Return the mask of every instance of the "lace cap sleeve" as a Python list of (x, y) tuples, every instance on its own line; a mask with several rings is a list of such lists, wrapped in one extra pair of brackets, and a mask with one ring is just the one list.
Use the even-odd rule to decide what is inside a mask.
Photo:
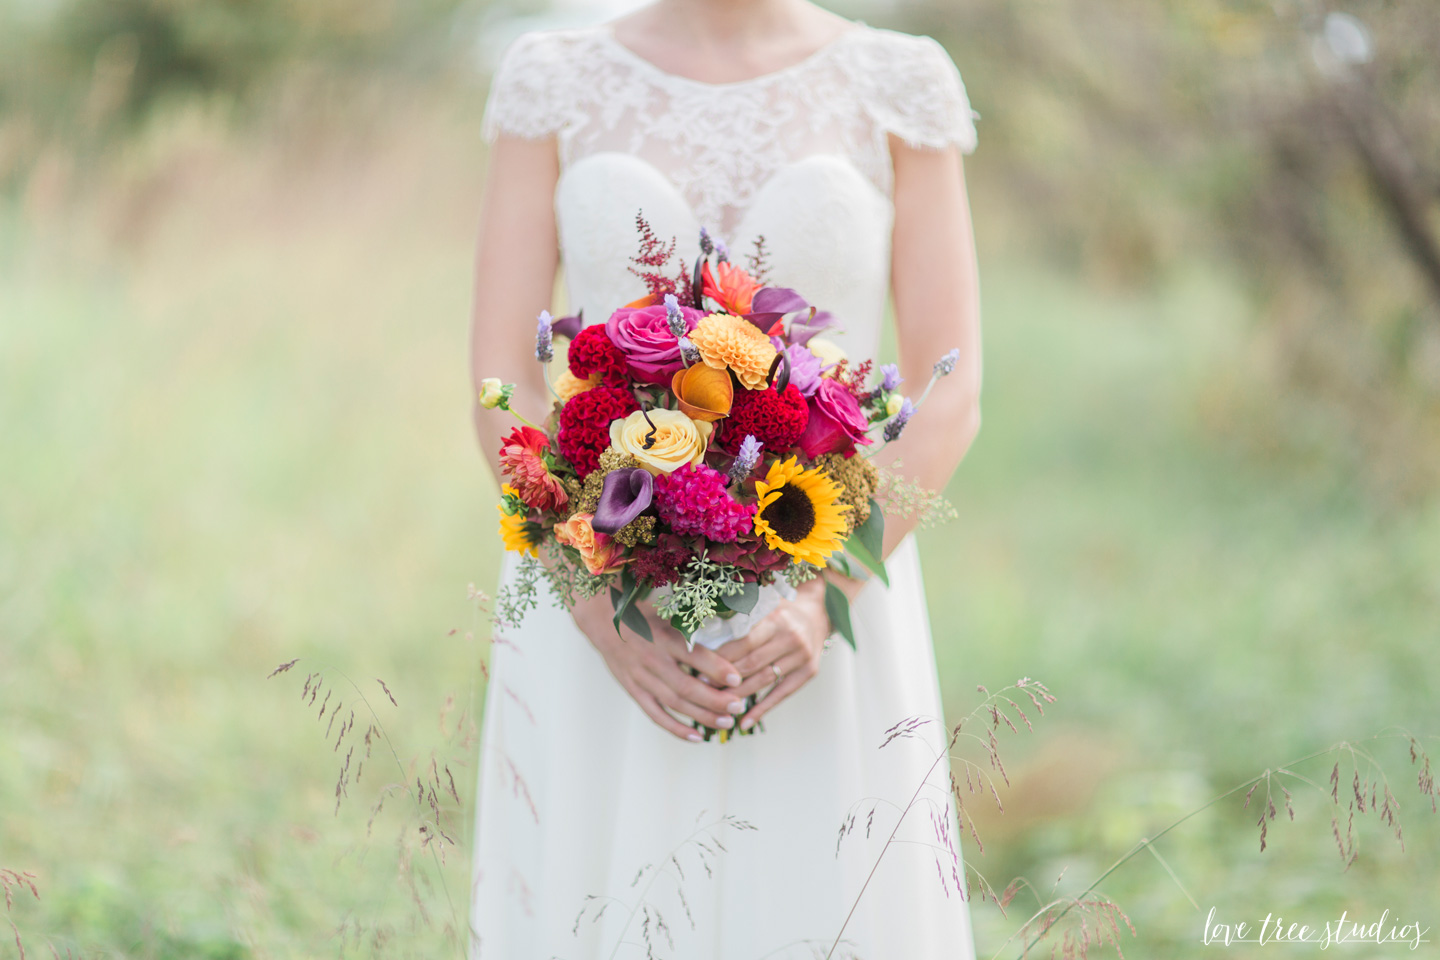
[(542, 139), (556, 134), (565, 125), (564, 98), (560, 85), (565, 75), (563, 54), (552, 37), (542, 32), (530, 32), (517, 37), (505, 51), (493, 75), (482, 121), (482, 135), (487, 142), (493, 142), (503, 133), (527, 139)]
[(946, 50), (934, 38), (892, 33), (893, 43), (888, 44), (877, 72), (877, 89), (872, 99), (871, 110), (878, 125), (912, 146), (938, 148), (954, 143), (964, 153), (971, 153), (977, 146), (976, 115), (972, 109), (960, 73)]

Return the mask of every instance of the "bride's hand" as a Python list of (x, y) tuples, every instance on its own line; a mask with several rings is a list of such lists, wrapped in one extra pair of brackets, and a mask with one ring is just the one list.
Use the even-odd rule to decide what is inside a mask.
[(825, 642), (832, 630), (824, 602), (824, 583), (817, 578), (799, 586), (795, 599), (784, 601), (745, 635), (722, 646), (715, 652), (735, 666), (744, 679), (738, 688), (727, 692), (742, 700), (773, 684), (773, 689), (739, 720), (741, 729), (749, 729), (767, 713), (817, 674)]
[[(698, 644), (689, 649), (681, 634), (655, 614), (653, 604), (643, 603), (638, 608), (646, 617), (655, 641), (649, 642), (622, 625), (623, 635), (617, 635), (612, 619), (613, 607), (604, 595), (576, 603), (571, 609), (575, 622), (604, 658), (609, 670), (650, 719), (676, 737), (698, 743), (702, 738), (699, 733), (667, 711), (673, 711), (712, 728), (732, 728), (744, 707), (744, 695), (738, 696), (732, 688), (742, 682), (741, 675), (729, 660)], [(681, 664), (689, 665), (709, 682), (687, 673)]]

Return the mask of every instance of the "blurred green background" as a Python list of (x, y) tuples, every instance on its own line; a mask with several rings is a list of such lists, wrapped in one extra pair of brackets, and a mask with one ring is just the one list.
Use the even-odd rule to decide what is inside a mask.
[[(155, 958), (458, 955), (467, 897), (476, 713), (482, 701), (486, 624), (466, 588), (494, 589), (493, 488), (470, 436), (466, 346), (471, 244), (485, 159), (478, 133), (488, 65), (517, 29), (604, 15), (600, 5), (509, 6), (440, 0), (3, 0), (0, 4), (0, 867), (34, 874), (6, 913), (30, 955)], [(954, 719), (978, 703), (975, 686), (1039, 677), (1061, 697), (1033, 735), (1007, 739), (1006, 814), (978, 813), (987, 853), (966, 853), (997, 889), (1022, 874), (1043, 891), (1076, 892), (1140, 838), (1268, 766), (1398, 725), (1434, 736), (1440, 655), (1440, 17), (1431, 0), (1361, 0), (1341, 6), (1240, 0), (937, 0), (835, 9), (947, 43), (981, 113), (981, 150), (967, 163), (982, 260), (986, 341), (985, 428), (949, 491), (960, 519), (921, 538), (947, 709)], [(1254, 817), (1236, 798), (1189, 822), (1158, 847), (1185, 890), (1146, 854), (1103, 885), (1136, 922), (1128, 956), (1198, 957), (1205, 912), (1258, 922), (1269, 911), (1309, 922), (1393, 914), (1440, 928), (1440, 822), (1421, 799), (1403, 739), (1373, 748), (1403, 806), (1405, 853), (1371, 814), (1357, 821), (1361, 857), (1346, 871), (1331, 836), (1328, 792), (1291, 784), (1297, 822), (1280, 813), (1261, 854)], [(320, 668), (338, 699), (374, 710), (396, 753), (377, 750), (336, 811), (335, 780), (344, 756), (300, 688)], [(439, 804), (450, 843), (421, 846), (425, 815), (396, 791), (368, 824), (386, 785), (427, 778), (431, 760), (454, 771), (460, 794)], [(982, 957), (996, 951), (1035, 903), (1022, 891), (1008, 911), (974, 905)], [(1297, 769), (1323, 786), (1332, 758)]]

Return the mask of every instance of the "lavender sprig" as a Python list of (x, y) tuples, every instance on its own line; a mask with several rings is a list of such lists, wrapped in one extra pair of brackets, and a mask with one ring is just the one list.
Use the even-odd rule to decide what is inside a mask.
[(940, 359), (933, 367), (933, 376), (938, 379), (952, 373), (958, 362), (959, 356), (959, 352), (958, 348), (953, 348)]
[(899, 410), (896, 414), (884, 427), (883, 436), (885, 442), (892, 442), (898, 439), (907, 424), (916, 411), (916, 407), (909, 398), (905, 398), (902, 402)]
[(535, 355), (537, 360), (542, 363), (547, 364), (551, 362), (554, 356), (553, 345), (553, 319), (548, 310), (542, 310), (537, 320), (537, 325)]
[(894, 392), (903, 381), (897, 365), (893, 364), (886, 364), (881, 367), (882, 380), (881, 389), (884, 393), (889, 393)]
[(685, 336), (678, 337), (678, 343), (681, 353), (682, 362), (688, 367), (700, 362), (701, 356), (698, 348)]
[(680, 338), (686, 334), (686, 326), (684, 318), (681, 312), (677, 297), (673, 294), (667, 293), (664, 297), (664, 302), (669, 330), (675, 337)]
[(932, 376), (919, 400), (915, 402), (914, 407), (918, 409), (924, 402), (938, 380), (952, 373), (956, 368), (960, 355), (959, 348), (953, 348), (938, 360), (932, 368)]
[(750, 475), (759, 460), (763, 443), (752, 435), (747, 434), (743, 440), (728, 474), (731, 483), (740, 483)]

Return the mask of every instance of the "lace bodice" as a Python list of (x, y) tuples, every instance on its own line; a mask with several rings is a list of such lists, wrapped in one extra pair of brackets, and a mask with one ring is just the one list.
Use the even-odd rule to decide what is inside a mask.
[(617, 41), (608, 25), (579, 29), (534, 32), (519, 37), (506, 52), (495, 75), (484, 120), (484, 135), (491, 141), (502, 131), (528, 138), (558, 137), (562, 168), (595, 153), (614, 151), (644, 159), (678, 186), (700, 222), (723, 237), (730, 237), (761, 186), (785, 165), (819, 153), (842, 154), (882, 193), (890, 193), (889, 132), (913, 145), (935, 147), (955, 143), (968, 153), (976, 145), (973, 116), (959, 72), (937, 41), (858, 24), (804, 60), (788, 68), (742, 82), (711, 84), (664, 72)]
[(916, 147), (974, 149), (974, 119), (959, 72), (935, 40), (857, 24), (796, 65), (749, 80), (712, 84), (668, 73), (621, 45), (608, 26), (533, 32), (517, 38), (505, 53), (493, 79), (483, 124), (487, 141), (505, 133), (529, 139), (556, 137), (561, 165), (555, 208), (571, 308), (584, 307), (587, 318), (599, 319), (644, 292), (627, 268), (635, 245), (635, 214), (642, 210), (661, 238), (678, 237), (683, 255), (694, 256), (696, 234), (702, 225), (728, 244), (738, 259), (760, 235), (771, 255), (771, 283), (792, 287), (839, 318), (848, 330), (849, 349), (873, 351), (888, 290), (892, 171), (888, 134)]

